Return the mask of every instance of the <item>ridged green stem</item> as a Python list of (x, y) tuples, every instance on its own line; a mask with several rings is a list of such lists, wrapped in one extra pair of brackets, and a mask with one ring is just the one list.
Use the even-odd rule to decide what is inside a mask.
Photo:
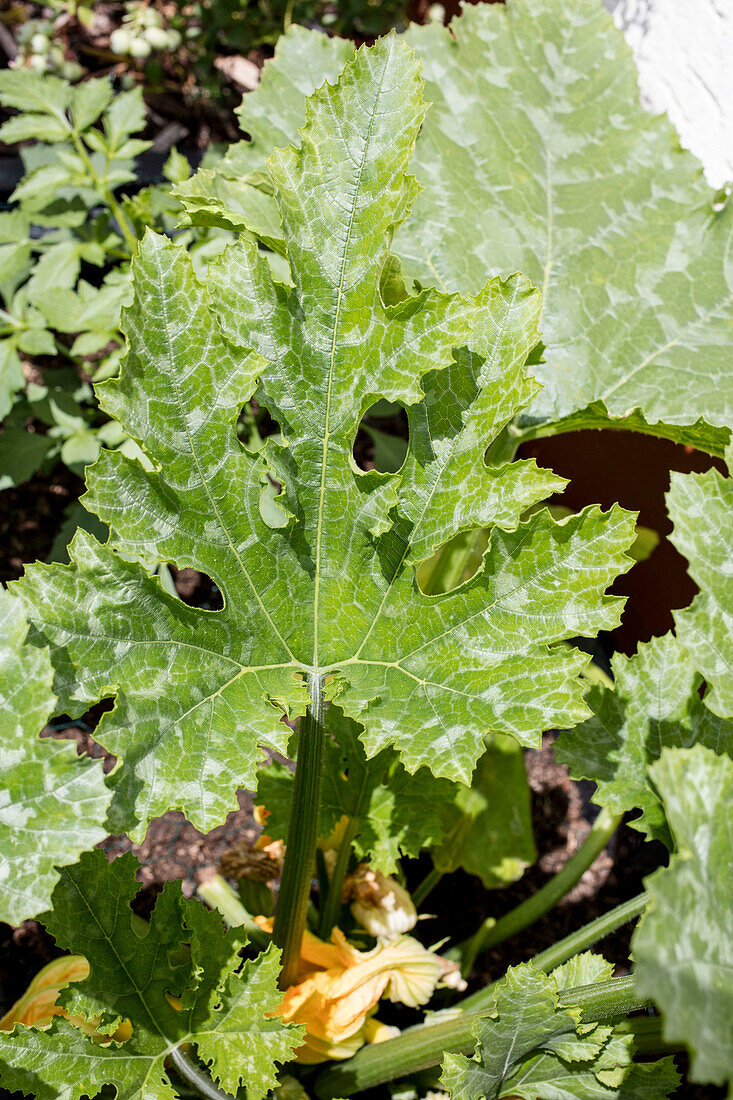
[[(460, 1001), (456, 1007), (462, 1014), (440, 1023), (422, 1024), (407, 1030), (399, 1037), (361, 1050), (349, 1061), (328, 1070), (318, 1078), (315, 1091), (320, 1100), (349, 1095), (439, 1064), (445, 1051), (472, 1052), (474, 1044), (471, 1028), (476, 1018), (490, 1009), (497, 982)], [(537, 969), (549, 972), (642, 912), (647, 903), (647, 894), (641, 894), (604, 915), (530, 960)], [(561, 1005), (578, 1004), (584, 1008), (584, 1019), (591, 1020), (624, 1014), (641, 1005), (634, 996), (632, 978), (622, 978), (562, 992), (559, 999)]]
[(459, 948), (464, 976), (469, 973), (477, 956), (531, 925), (556, 905), (558, 901), (574, 887), (585, 872), (594, 862), (620, 824), (621, 817), (603, 808), (596, 819), (586, 840), (561, 870), (534, 894), (496, 921), (488, 917), (472, 937)]
[(322, 768), (325, 741), (324, 718), (323, 676), (314, 676), (309, 679), (311, 703), (300, 724), (297, 763), (286, 851), (281, 882), (275, 914), (273, 940), (283, 951), (280, 987), (286, 989), (297, 981), (301, 947), (315, 862)]

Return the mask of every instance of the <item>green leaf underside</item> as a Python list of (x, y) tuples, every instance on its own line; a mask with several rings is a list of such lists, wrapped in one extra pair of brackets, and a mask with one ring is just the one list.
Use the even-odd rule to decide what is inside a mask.
[[(437, 870), (448, 873), (460, 868), (480, 878), (486, 889), (495, 889), (520, 878), (526, 867), (535, 862), (537, 857), (533, 834), (530, 795), (523, 753), (516, 743), (505, 737), (498, 736), (490, 740), (478, 762), (469, 788), (461, 785), (455, 788), (453, 802), (447, 805), (443, 814), (444, 835), (440, 843), (431, 853)], [(427, 813), (426, 799), (418, 812)]]
[[(733, 754), (733, 720), (720, 718), (709, 710), (699, 693), (701, 681), (687, 652), (673, 634), (639, 645), (637, 655), (631, 658), (618, 654), (612, 660), (616, 689), (594, 686), (586, 697), (594, 716), (571, 731), (562, 733), (556, 743), (557, 760), (569, 765), (572, 778), (594, 780), (598, 786), (592, 800), (618, 814), (638, 808), (643, 815), (628, 823), (671, 847), (671, 841), (663, 809), (648, 771), (666, 747), (687, 748), (698, 742), (718, 752)], [(715, 620), (708, 619), (708, 631)]]
[(54, 708), (55, 697), (51, 690), (53, 672), (47, 650), (25, 644), (27, 626), (22, 604), (0, 589), (0, 920), (16, 925), (47, 908), (61, 866), (71, 863), (83, 852), (106, 837), (105, 816), (112, 794), (105, 786), (101, 762), (77, 756), (75, 744), (38, 737)]
[[(399, 857), (416, 857), (423, 848), (439, 845), (432, 855), (439, 869), (447, 871), (461, 867), (481, 877), (488, 889), (519, 878), (525, 867), (536, 858), (529, 809), (529, 794), (521, 749), (509, 738), (496, 738), (479, 759), (470, 788), (433, 776), (425, 766), (412, 775), (403, 768), (394, 749), (386, 748), (368, 761), (361, 743), (361, 727), (332, 706), (327, 713), (327, 739), (323, 770), (319, 826), (319, 837), (327, 838), (343, 815), (360, 821), (353, 842), (355, 855), (388, 875), (398, 870)], [(278, 763), (259, 769), (256, 800), (269, 810), (265, 830), (274, 839), (287, 840), (294, 781), (293, 771)]]
[[(615, 1035), (612, 1027), (582, 1024), (579, 1011), (557, 1010), (558, 989), (567, 987), (569, 976), (560, 972), (558, 981), (527, 964), (511, 968), (497, 986), (490, 1014), (476, 1021), (473, 1029), (477, 1042), (474, 1058), (449, 1053), (444, 1057), (441, 1084), (455, 1100), (493, 1100), (500, 1097), (522, 1097), (526, 1100), (594, 1100), (598, 1098), (665, 1098), (680, 1081), (670, 1057), (652, 1065), (632, 1065), (633, 1037)], [(581, 971), (600, 974), (600, 968), (584, 963)]]
[(644, 881), (651, 900), (632, 940), (637, 992), (655, 1000), (663, 1016), (663, 1036), (671, 1043), (682, 1041), (691, 1050), (690, 1075), (692, 1080), (720, 1085), (733, 1079), (733, 941), (729, 932), (733, 906), (733, 834), (730, 811), (733, 794), (733, 761), (700, 745), (690, 749), (667, 749), (650, 773), (662, 800), (677, 849), (668, 867), (657, 871)]
[[(285, 751), (288, 731), (279, 717), (303, 713), (309, 674), (330, 673), (329, 696), (367, 728), (363, 738), (369, 756), (394, 743), (408, 771), (427, 766), (437, 775), (468, 782), (487, 733), (504, 733), (534, 745), (545, 728), (571, 725), (587, 715), (577, 678), (584, 656), (554, 642), (616, 626), (623, 601), (603, 594), (614, 577), (631, 565), (624, 551), (634, 538), (633, 516), (617, 507), (605, 514), (594, 506), (557, 524), (544, 509), (521, 523), (522, 513), (564, 483), (529, 461), (486, 467), (484, 449), (536, 390), (522, 364), (536, 341), (537, 297), (521, 277), (492, 281), (473, 299), (432, 291), (385, 306), (379, 288), (392, 229), (406, 214), (417, 190), (406, 170), (424, 110), (416, 61), (394, 35), (361, 52), (335, 88), (326, 85), (310, 102), (300, 148), (276, 151), (268, 164), (283, 223), (294, 287), (277, 284), (254, 244), (244, 238), (208, 268), (208, 289), (197, 283), (185, 252), (149, 234), (134, 265), (135, 301), (122, 322), (131, 346), (119, 379), (100, 386), (102, 404), (144, 448), (156, 468), (149, 471), (117, 451), (106, 451), (88, 473), (87, 503), (113, 530), (107, 547), (80, 532), (70, 549), (70, 567), (34, 566), (19, 585), (39, 641), (51, 642), (60, 704), (71, 713), (103, 695), (116, 694), (116, 709), (103, 717), (96, 737), (125, 761), (117, 788), (120, 826), (140, 837), (149, 818), (177, 806), (202, 830), (222, 821), (239, 786), (254, 786), (261, 744)], [(380, 397), (410, 405), (411, 449), (399, 474), (362, 473), (353, 465), (352, 446), (363, 413)], [(458, 590), (434, 598), (421, 594), (412, 567), (457, 532), (481, 525), (494, 528), (481, 570)], [(224, 611), (202, 613), (167, 595), (136, 561), (192, 566), (212, 577), (225, 595)], [(253, 389), (280, 425), (284, 442), (271, 438), (256, 456), (242, 450), (233, 422)], [(281, 485), (282, 526), (270, 527), (261, 518), (259, 500), (268, 471)], [(400, 299), (391, 274), (390, 300)]]
[[(487, 274), (523, 271), (543, 292), (544, 361), (535, 372), (545, 386), (523, 419), (533, 429), (576, 416), (569, 429), (630, 417), (629, 426), (722, 454), (733, 415), (729, 345), (733, 316), (731, 204), (716, 213), (698, 162), (682, 149), (666, 117), (651, 118), (639, 103), (636, 70), (628, 47), (598, 0), (581, 0), (559, 5), (552, 0), (510, 0), (509, 4), (468, 6), (450, 28), (412, 26), (405, 37), (422, 62), (430, 108), (416, 148), (415, 173), (425, 189), (395, 240), (395, 250), (421, 284), (472, 293), (482, 286)], [(294, 28), (281, 40), (276, 58), (266, 66), (260, 88), (245, 96), (240, 118), (255, 140), (232, 147), (220, 170), (239, 180), (245, 175), (256, 182), (268, 149), (295, 139), (303, 118), (303, 97), (325, 79), (333, 81), (349, 47), (325, 48), (320, 34)], [(269, 136), (263, 122), (274, 111), (276, 122)]]
[(675, 612), (676, 631), (681, 643), (689, 652), (693, 662), (710, 686), (706, 699), (707, 707), (725, 719), (733, 715), (733, 578), (730, 561), (733, 538), (733, 481), (713, 469), (705, 473), (684, 475), (672, 472), (671, 487), (666, 499), (673, 530), (669, 538), (689, 563), (689, 572), (701, 590), (689, 607)]
[[(285, 1027), (278, 1018), (266, 1018), (282, 998), (277, 988), (279, 953), (274, 947), (243, 967), (237, 951), (241, 946), (234, 931), (226, 932), (217, 914), (182, 898), (178, 884), (168, 883), (157, 900), (150, 927), (144, 935), (135, 928), (129, 903), (139, 889), (134, 878), (137, 861), (129, 854), (109, 865), (102, 851), (85, 854), (78, 865), (64, 870), (53, 897), (53, 911), (43, 919), (59, 946), (85, 955), (90, 963), (90, 977), (71, 986), (62, 994), (64, 1006), (72, 1013), (90, 1017), (102, 1016), (101, 1026), (108, 1035), (120, 1019), (130, 1020), (133, 1036), (124, 1042), (99, 1045), (61, 1018), (44, 1031), (19, 1025), (10, 1033), (0, 1033), (0, 1061), (4, 1086), (33, 1094), (39, 1100), (79, 1100), (84, 1096), (94, 1097), (105, 1084), (115, 1085), (118, 1100), (172, 1100), (177, 1095), (163, 1063), (173, 1047), (191, 1042), (221, 1087), (233, 1094), (246, 1082), (248, 1099), (261, 1100), (276, 1083), (276, 1063), (288, 1061), (300, 1040), (300, 1030)], [(184, 1007), (177, 1011), (165, 994), (177, 998)]]

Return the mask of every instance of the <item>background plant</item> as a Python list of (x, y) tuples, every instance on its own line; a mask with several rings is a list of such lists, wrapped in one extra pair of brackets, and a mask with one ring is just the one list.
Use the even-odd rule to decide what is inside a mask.
[[(0, 100), (20, 112), (0, 127), (0, 138), (7, 142), (33, 142), (20, 150), (27, 172), (11, 197), (13, 209), (0, 214), (3, 274), (0, 290), (3, 300), (0, 335), (0, 413), (7, 417), (0, 441), (0, 487), (20, 484), (39, 469), (47, 470), (59, 459), (77, 474), (96, 458), (101, 445), (136, 450), (133, 442), (100, 412), (90, 383), (116, 374), (123, 344), (119, 329), (120, 310), (130, 295), (129, 262), (136, 251), (138, 238), (149, 224), (173, 232), (180, 209), (169, 188), (187, 178), (191, 170), (185, 158), (173, 151), (164, 167), (165, 181), (126, 198), (119, 191), (135, 180), (134, 158), (150, 147), (150, 142), (132, 136), (145, 125), (145, 110), (140, 89), (114, 95), (112, 84), (104, 78), (73, 86), (57, 78), (16, 70), (0, 73)], [(222, 233), (191, 231), (176, 234), (176, 241), (203, 260)]]

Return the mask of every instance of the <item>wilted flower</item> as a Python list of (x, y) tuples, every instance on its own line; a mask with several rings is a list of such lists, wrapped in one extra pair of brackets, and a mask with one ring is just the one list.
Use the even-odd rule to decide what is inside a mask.
[(345, 880), (342, 900), (346, 902), (352, 899), (351, 914), (374, 938), (393, 939), (411, 930), (417, 922), (417, 913), (409, 893), (397, 881), (370, 867), (366, 864), (362, 864)]
[[(348, 943), (340, 929), (334, 927), (329, 944), (308, 933), (304, 934), (301, 950), (301, 980), (287, 990), (277, 1013), (284, 1021), (304, 1024), (306, 1031), (305, 1042), (295, 1055), (301, 1063), (315, 1063), (330, 1059), (347, 1059), (370, 1037), (386, 1037), (372, 1020), (371, 1029), (367, 1026), (379, 1000), (383, 997), (414, 1007), (425, 1004), (430, 998), (443, 973), (443, 960), (412, 938), (404, 936), (391, 942), (383, 942), (369, 952), (362, 952)], [(269, 933), (272, 929), (272, 921), (257, 917), (257, 923)]]
[(274, 858), (273, 850), (279, 842), (271, 842), (261, 847), (253, 847), (244, 842), (238, 842), (222, 854), (219, 864), (219, 871), (223, 877), (238, 880), (243, 877), (256, 882), (265, 883), (275, 880), (280, 874), (282, 863), (281, 859)]

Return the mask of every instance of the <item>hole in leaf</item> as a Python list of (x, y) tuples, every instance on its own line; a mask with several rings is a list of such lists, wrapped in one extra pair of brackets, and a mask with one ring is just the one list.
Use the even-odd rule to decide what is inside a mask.
[(159, 573), (164, 589), (170, 593), (175, 595), (188, 606), (211, 611), (223, 610), (224, 602), (221, 591), (212, 579), (206, 574), (191, 568), (176, 568), (173, 564), (169, 564), (159, 567)]
[(373, 470), (384, 473), (396, 472), (401, 468), (406, 455), (409, 437), (409, 428), (407, 415), (404, 408), (399, 404), (381, 400), (368, 409), (361, 421), (355, 440), (353, 450), (354, 459), (359, 468), (366, 471)]
[(459, 533), (438, 549), (433, 556), (420, 564), (417, 571), (418, 584), (425, 595), (438, 595), (452, 590), (473, 577), (479, 568), (488, 543), (489, 533), (487, 529), (482, 528)]
[(279, 424), (270, 414), (266, 407), (253, 398), (243, 408), (237, 420), (237, 436), (241, 443), (250, 451), (258, 450), (264, 440), (272, 436), (280, 435), (281, 430)]

